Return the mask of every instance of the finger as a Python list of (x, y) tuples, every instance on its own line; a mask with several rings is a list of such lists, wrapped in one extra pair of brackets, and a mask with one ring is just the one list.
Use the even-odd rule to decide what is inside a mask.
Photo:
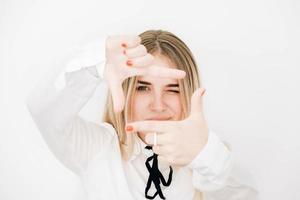
[(169, 144), (169, 136), (168, 138), (167, 134), (156, 134), (156, 145), (155, 144), (155, 132), (150, 132), (146, 134), (145, 138), (146, 142), (150, 145), (155, 145), (155, 146), (160, 145), (160, 146), (163, 145)]
[(170, 164), (166, 158), (165, 156), (161, 155), (158, 154), (157, 159), (159, 163), (168, 164)]
[(113, 101), (114, 111), (117, 113), (121, 112), (123, 110), (124, 102), (124, 93), (122, 88), (122, 84), (120, 83), (117, 83), (113, 84), (109, 84), (112, 85), (111, 90), (110, 88), (111, 92)]
[(124, 54), (129, 58), (134, 58), (143, 56), (147, 55), (147, 50), (145, 46), (144, 45), (140, 45), (138, 46), (133, 48), (129, 48), (125, 50), (124, 49), (125, 53)]
[(141, 38), (138, 36), (132, 35), (134, 36), (129, 35), (125, 37), (125, 40), (122, 40), (121, 38), (121, 46), (125, 48), (132, 48), (137, 46), (140, 45), (141, 41)]
[(184, 78), (186, 74), (185, 71), (172, 68), (161, 67), (155, 66), (150, 66), (146, 67), (134, 67), (130, 68), (129, 72), (129, 76), (143, 76), (148, 75), (163, 78), (169, 78), (180, 79)]
[(143, 67), (148, 66), (153, 62), (154, 58), (151, 54), (146, 54), (145, 56), (129, 59), (128, 58), (127, 62), (130, 62), (130, 66), (135, 67)]
[(147, 121), (142, 121), (132, 122), (127, 124), (126, 127), (131, 127), (128, 129), (130, 129), (134, 132), (140, 131), (145, 132), (158, 132), (156, 133), (165, 132), (172, 131), (172, 130), (174, 127), (175, 126), (174, 121), (161, 121), (149, 120), (145, 120)]
[(177, 69), (165, 67), (154, 66), (150, 66), (144, 69), (140, 69), (145, 73), (142, 75), (147, 75), (159, 77), (164, 78), (174, 78), (179, 79), (184, 78), (186, 74), (185, 71)]
[(139, 36), (133, 35), (116, 35), (112, 36), (108, 36), (106, 40), (106, 47), (110, 49), (118, 49), (127, 48), (131, 48), (135, 47), (139, 45), (141, 41), (141, 39)]
[(205, 88), (201, 87), (194, 91), (194, 92), (191, 98), (191, 114), (199, 114), (203, 112), (203, 95), (205, 91)]
[(155, 154), (161, 155), (164, 156), (162, 155), (167, 155), (169, 152), (166, 146), (159, 145), (155, 145), (151, 147), (153, 148), (152, 149)]

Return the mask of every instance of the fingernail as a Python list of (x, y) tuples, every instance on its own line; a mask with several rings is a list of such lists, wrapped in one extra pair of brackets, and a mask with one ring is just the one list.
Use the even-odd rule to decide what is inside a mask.
[(127, 45), (124, 43), (122, 43), (121, 46), (125, 48), (127, 48)]
[(126, 126), (126, 129), (124, 130), (128, 131), (132, 131), (133, 129), (134, 128), (130, 125)]
[(131, 60), (127, 60), (126, 64), (129, 66), (132, 66), (133, 64)]

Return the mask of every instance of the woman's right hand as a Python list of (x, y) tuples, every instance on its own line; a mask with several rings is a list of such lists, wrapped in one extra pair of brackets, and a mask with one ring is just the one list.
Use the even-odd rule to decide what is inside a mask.
[(147, 53), (147, 51), (144, 45), (140, 44), (141, 40), (140, 36), (124, 35), (118, 36), (111, 36), (107, 37), (106, 42), (106, 62), (104, 72), (104, 78), (107, 82), (112, 95), (113, 103), (115, 112), (121, 112), (123, 109), (125, 101), (124, 93), (122, 87), (123, 81), (129, 77), (134, 76), (138, 76), (149, 75), (159, 77), (163, 77), (179, 79), (183, 78), (185, 76), (185, 72), (181, 70), (157, 66), (152, 65), (154, 58), (151, 54)]

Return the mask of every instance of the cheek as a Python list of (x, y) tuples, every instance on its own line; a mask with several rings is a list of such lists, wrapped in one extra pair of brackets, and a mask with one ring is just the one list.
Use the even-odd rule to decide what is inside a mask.
[(182, 112), (182, 105), (181, 100), (179, 95), (177, 96), (178, 95), (174, 96), (176, 95), (169, 97), (168, 100), (168, 104), (169, 108), (173, 111), (175, 116), (176, 116), (176, 119), (180, 119), (179, 118)]
[(132, 101), (133, 101), (132, 104), (133, 120), (142, 119), (141, 114), (142, 113), (144, 112), (140, 112), (138, 111), (145, 110), (146, 104), (146, 98), (142, 95), (136, 94)]

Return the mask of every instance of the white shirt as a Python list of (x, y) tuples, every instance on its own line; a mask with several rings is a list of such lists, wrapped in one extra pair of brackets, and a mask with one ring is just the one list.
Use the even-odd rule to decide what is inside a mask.
[[(145, 165), (145, 161), (152, 153), (144, 148), (146, 144), (135, 134), (134, 154), (129, 161), (124, 161), (121, 156), (117, 134), (113, 126), (103, 121), (100, 125), (82, 119), (78, 114), (91, 97), (99, 84), (103, 83), (103, 64), (98, 60), (78, 70), (65, 73), (66, 84), (63, 89), (57, 89), (54, 85), (54, 80), (45, 84), (41, 84), (39, 89), (35, 89), (28, 97), (27, 106), (38, 128), (50, 149), (61, 162), (81, 179), (86, 191), (87, 199), (92, 200), (117, 200), (121, 199), (130, 200), (138, 200), (145, 199), (145, 189), (149, 173)], [(191, 163), (183, 167), (172, 166), (173, 170), (172, 184), (168, 187), (161, 186), (165, 199), (178, 200), (190, 200), (194, 199), (215, 200), (252, 200), (257, 199), (257, 191), (249, 185), (244, 185), (241, 180), (234, 178), (231, 150), (222, 142), (210, 128), (208, 142)], [(169, 170), (168, 163), (159, 163), (159, 169), (167, 181)], [(153, 184), (148, 194), (152, 196), (156, 190)], [(195, 190), (202, 191), (202, 198), (196, 196)], [(160, 199), (158, 194), (155, 199)]]

